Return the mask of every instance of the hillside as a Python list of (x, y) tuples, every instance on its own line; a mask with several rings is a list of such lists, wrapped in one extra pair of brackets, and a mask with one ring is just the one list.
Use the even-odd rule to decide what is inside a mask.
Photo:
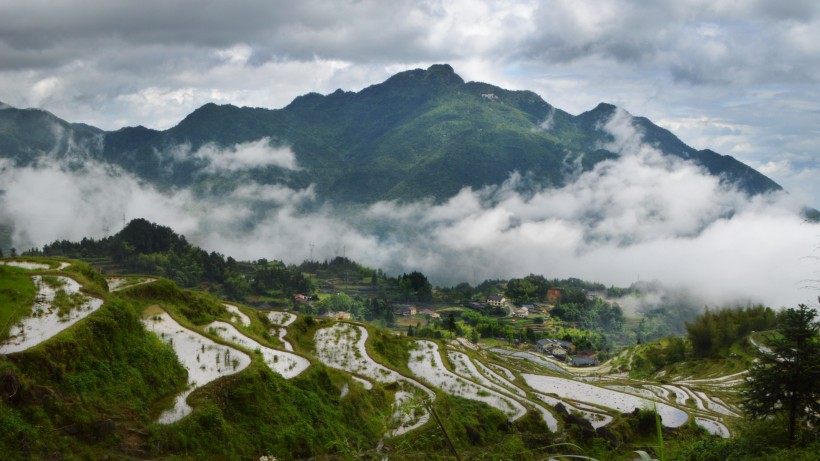
[(480, 347), (464, 339), (436, 340), (398, 336), (367, 324), (333, 320), (289, 312), (258, 310), (222, 302), (199, 291), (184, 291), (162, 278), (120, 275), (104, 277), (80, 261), (3, 259), (0, 271), (14, 286), (0, 288), (0, 313), (16, 318), (0, 340), (0, 418), (4, 431), (2, 450), (6, 459), (100, 458), (135, 459), (258, 459), (263, 455), (287, 459), (449, 459), (448, 437), (462, 459), (542, 459), (560, 440), (581, 444), (586, 454), (605, 459), (623, 459), (635, 448), (654, 444), (654, 416), (645, 409), (654, 405), (661, 416), (670, 448), (698, 439), (708, 440), (707, 431), (727, 438), (740, 423), (736, 392), (744, 371), (725, 373), (712, 365), (698, 374), (658, 373), (653, 378), (631, 379), (621, 372), (631, 361), (631, 350), (596, 368), (572, 368), (536, 351), (510, 347)]
[[(43, 111), (9, 108), (0, 111), (0, 157), (12, 159), (17, 165), (30, 164), (43, 157), (65, 159), (71, 162), (100, 161), (118, 166), (162, 188), (194, 187), (201, 194), (230, 190), (249, 179), (262, 184), (280, 184), (299, 189), (314, 183), (320, 198), (337, 202), (367, 203), (393, 199), (412, 201), (431, 196), (440, 202), (467, 186), (475, 188), (502, 183), (515, 171), (525, 176), (533, 187), (564, 185), (578, 169), (588, 170), (602, 160), (620, 155), (606, 147), (613, 137), (603, 129), (617, 108), (605, 103), (575, 117), (553, 106), (531, 91), (509, 91), (487, 83), (464, 82), (449, 65), (438, 65), (402, 72), (356, 93), (339, 90), (326, 96), (313, 93), (295, 98), (288, 106), (276, 110), (208, 104), (194, 111), (173, 128), (160, 132), (139, 126), (104, 132), (85, 125), (71, 124)], [(645, 142), (667, 154), (690, 160), (714, 175), (752, 195), (780, 189), (772, 180), (733, 158), (687, 146), (668, 131), (641, 117), (632, 117), (632, 123), (643, 135)], [(294, 154), (297, 168), (264, 160), (244, 168), (214, 169), (219, 160), (260, 140), (272, 149), (288, 149)]]

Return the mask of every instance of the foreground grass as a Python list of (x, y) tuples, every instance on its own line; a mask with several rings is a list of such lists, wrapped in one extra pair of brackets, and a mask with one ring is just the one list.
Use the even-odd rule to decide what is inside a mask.
[(27, 315), (30, 311), (34, 303), (36, 288), (32, 279), (25, 270), (4, 265), (0, 265), (0, 339), (6, 338), (11, 327), (18, 321)]

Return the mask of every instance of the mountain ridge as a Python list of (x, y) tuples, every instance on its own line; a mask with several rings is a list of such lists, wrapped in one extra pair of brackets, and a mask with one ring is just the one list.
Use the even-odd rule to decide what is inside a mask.
[[(382, 200), (413, 201), (429, 197), (442, 202), (465, 187), (479, 188), (502, 183), (514, 172), (530, 175), (537, 186), (560, 187), (570, 179), (563, 170), (566, 163), (578, 162), (585, 172), (602, 160), (619, 156), (605, 147), (612, 138), (601, 128), (618, 109), (606, 102), (576, 116), (554, 107), (530, 90), (512, 91), (488, 83), (464, 81), (448, 64), (436, 64), (427, 68), (404, 71), (355, 93), (339, 89), (326, 95), (310, 93), (297, 97), (281, 110), (208, 103), (191, 112), (176, 125), (163, 131), (137, 126), (105, 131), (83, 124), (72, 124), (44, 111), (39, 120), (26, 119), (23, 109), (7, 108), (0, 112), (0, 156), (31, 164), (39, 155), (71, 155), (71, 145), (85, 150), (90, 158), (112, 163), (161, 188), (188, 187), (215, 174), (206, 170), (207, 163), (178, 153), (181, 146), (191, 153), (207, 145), (225, 149), (267, 138), (272, 148), (291, 149), (302, 171), (295, 173), (267, 165), (252, 174), (257, 182), (298, 187), (313, 183), (320, 197), (337, 202), (370, 203)], [(776, 182), (733, 158), (707, 150), (696, 150), (644, 117), (631, 117), (632, 124), (643, 133), (644, 141), (665, 153), (698, 163), (709, 173), (751, 195), (781, 190)], [(248, 176), (249, 171), (223, 173), (222, 178), (235, 185)], [(66, 132), (61, 139), (48, 133), (56, 125)]]

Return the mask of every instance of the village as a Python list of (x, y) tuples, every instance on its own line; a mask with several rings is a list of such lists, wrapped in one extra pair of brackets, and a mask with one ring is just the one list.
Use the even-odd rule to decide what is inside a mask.
[[(462, 316), (463, 312), (470, 311), (482, 314), (503, 313), (495, 318), (498, 322), (514, 326), (516, 331), (524, 331), (528, 329), (539, 336), (549, 335), (550, 326), (558, 322), (550, 318), (549, 312), (561, 296), (561, 291), (557, 289), (549, 290), (547, 303), (539, 305), (533, 304), (516, 305), (500, 293), (495, 293), (485, 298), (483, 302), (473, 301), (460, 306), (402, 303), (392, 303), (389, 307), (392, 311), (394, 321), (393, 325), (388, 325), (396, 335), (416, 336), (412, 333), (432, 324), (439, 324), (450, 317), (454, 320)], [(533, 336), (524, 334), (509, 338), (497, 337), (485, 339), (478, 339), (477, 344), (482, 347), (489, 348), (503, 344), (524, 351), (533, 352), (571, 367), (583, 367), (598, 366), (600, 362), (597, 351), (586, 349), (578, 350), (576, 344), (561, 338), (541, 337), (532, 341)], [(314, 304), (320, 301), (320, 297), (297, 294), (292, 299), (294, 310), (302, 312), (314, 310)], [(320, 318), (339, 320), (358, 320), (352, 312), (344, 310), (316, 310)]]

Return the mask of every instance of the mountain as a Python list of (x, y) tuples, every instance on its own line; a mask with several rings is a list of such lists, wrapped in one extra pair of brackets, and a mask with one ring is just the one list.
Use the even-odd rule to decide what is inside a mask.
[[(336, 91), (327, 95), (312, 93), (295, 98), (288, 106), (278, 110), (205, 104), (172, 128), (161, 132), (140, 126), (105, 132), (83, 124), (71, 124), (43, 111), (5, 107), (0, 112), (0, 156), (25, 165), (47, 155), (81, 161), (91, 159), (117, 165), (147, 181), (165, 188), (197, 186), (201, 189), (232, 187), (251, 177), (255, 182), (302, 188), (314, 183), (319, 197), (339, 202), (370, 203), (381, 200), (411, 201), (427, 197), (444, 200), (466, 186), (475, 188), (503, 182), (515, 171), (527, 177), (531, 185), (561, 186), (580, 169), (588, 170), (602, 160), (619, 156), (605, 147), (613, 139), (602, 127), (616, 112), (616, 107), (605, 103), (577, 116), (555, 108), (531, 91), (510, 91), (486, 83), (466, 82), (446, 63), (398, 73), (384, 82), (356, 92)], [(667, 154), (694, 161), (710, 173), (752, 195), (781, 189), (777, 183), (737, 160), (712, 151), (692, 149), (668, 131), (641, 117), (632, 117), (633, 125), (641, 131), (645, 141)], [(256, 168), (217, 170), (209, 166), (214, 158), (197, 154), (205, 147), (216, 152), (265, 139), (271, 147), (291, 149), (299, 168), (289, 168), (270, 163)]]

